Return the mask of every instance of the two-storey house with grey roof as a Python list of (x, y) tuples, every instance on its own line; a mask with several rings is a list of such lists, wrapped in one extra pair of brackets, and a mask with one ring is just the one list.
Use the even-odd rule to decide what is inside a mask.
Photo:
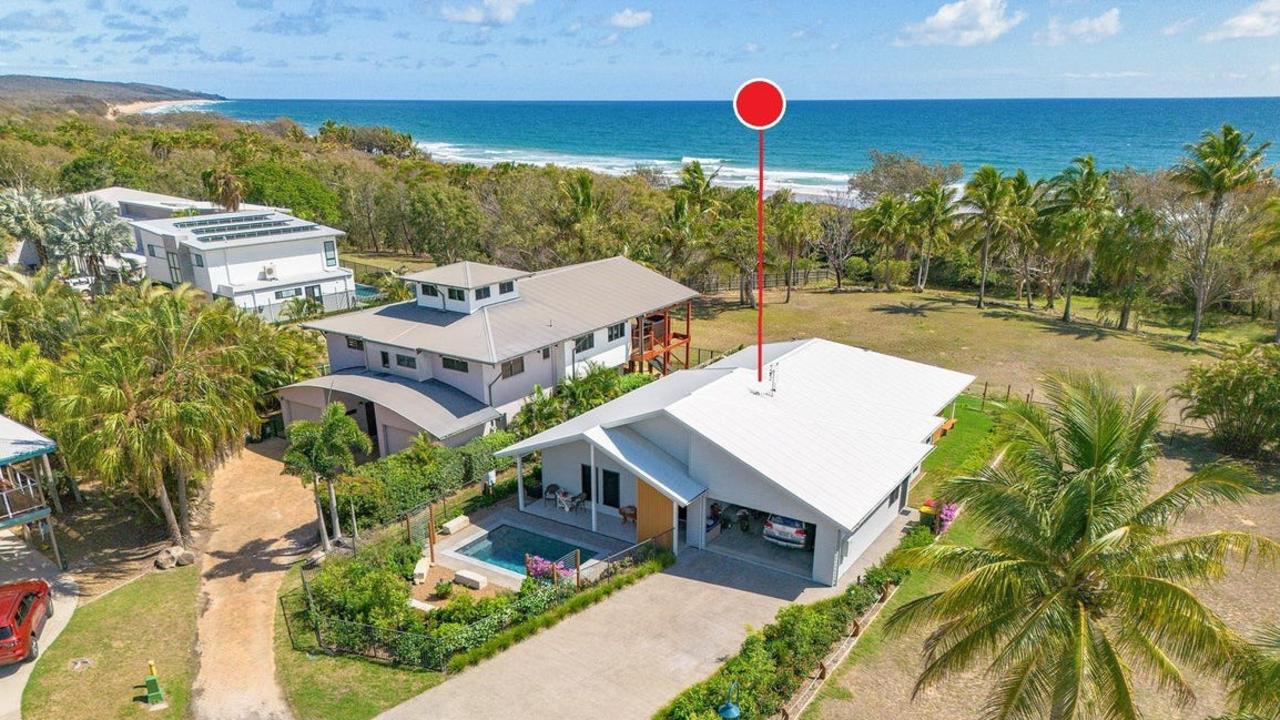
[(420, 433), (446, 445), (459, 445), (508, 422), (537, 386), (549, 389), (564, 379), (583, 373), (590, 364), (665, 373), (673, 367), (688, 366), (690, 302), (698, 293), (627, 259), (616, 257), (582, 264), (534, 272), (472, 262), (460, 262), (402, 276), (415, 289), (413, 300), (303, 323), (325, 335), (331, 374), (291, 385), (279, 391), (285, 422), (316, 418), (328, 402), (342, 402), (384, 455), (407, 447)]

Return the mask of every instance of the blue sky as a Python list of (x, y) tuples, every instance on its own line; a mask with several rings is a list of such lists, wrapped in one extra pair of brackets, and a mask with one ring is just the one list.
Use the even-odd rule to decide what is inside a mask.
[(792, 98), (1024, 97), (1280, 95), (1280, 0), (957, 0), (839, 1), (687, 0), (200, 0), (1, 0), (0, 5), (0, 72), (150, 82), (243, 97), (518, 99), (705, 99), (726, 97), (744, 79), (762, 74), (778, 81)]

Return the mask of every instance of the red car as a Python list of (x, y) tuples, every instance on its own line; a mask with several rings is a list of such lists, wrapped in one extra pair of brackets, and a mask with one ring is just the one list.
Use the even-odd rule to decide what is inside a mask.
[(0, 586), (0, 666), (36, 659), (39, 651), (38, 638), (54, 611), (50, 585), (41, 579)]

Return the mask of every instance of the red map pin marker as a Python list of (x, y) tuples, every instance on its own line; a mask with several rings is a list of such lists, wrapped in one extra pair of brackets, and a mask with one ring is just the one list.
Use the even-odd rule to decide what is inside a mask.
[(733, 103), (735, 115), (743, 125), (758, 132), (758, 180), (757, 215), (757, 382), (763, 382), (764, 257), (764, 131), (776, 125), (783, 117), (786, 107), (785, 95), (777, 84), (765, 78), (754, 78), (742, 84), (735, 93)]

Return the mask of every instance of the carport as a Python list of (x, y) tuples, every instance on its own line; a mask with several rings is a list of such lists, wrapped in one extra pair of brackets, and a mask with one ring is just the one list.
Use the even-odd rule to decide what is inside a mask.
[(813, 574), (814, 540), (816, 533), (816, 524), (805, 523), (806, 540), (802, 546), (786, 546), (767, 540), (763, 534), (764, 524), (771, 513), (712, 498), (708, 503), (708, 510), (705, 550), (729, 556), (808, 579)]

